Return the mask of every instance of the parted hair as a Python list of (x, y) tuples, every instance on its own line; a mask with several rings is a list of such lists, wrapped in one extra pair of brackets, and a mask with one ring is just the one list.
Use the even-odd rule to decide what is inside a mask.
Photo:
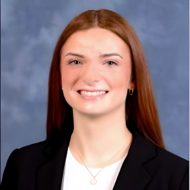
[(101, 9), (97, 10), (89, 10), (80, 14), (70, 21), (70, 22), (66, 27), (59, 38), (54, 51), (49, 74), (48, 93), (47, 122), (47, 139), (51, 138), (54, 131), (60, 131), (64, 138), (70, 138), (73, 131), (73, 115), (72, 109), (65, 99), (61, 87), (60, 57), (60, 52), (62, 47), (68, 38), (75, 32), (89, 29), (97, 27), (111, 31), (121, 38), (128, 46), (130, 50), (132, 62), (132, 77), (135, 84), (135, 88), (132, 96), (127, 96), (125, 109), (126, 123), (130, 125), (130, 120), (138, 127), (130, 128), (131, 131), (139, 130), (146, 138), (155, 144), (160, 147), (165, 148), (156, 104), (152, 82), (144, 52), (140, 41), (135, 31), (127, 20), (117, 13), (106, 9)]

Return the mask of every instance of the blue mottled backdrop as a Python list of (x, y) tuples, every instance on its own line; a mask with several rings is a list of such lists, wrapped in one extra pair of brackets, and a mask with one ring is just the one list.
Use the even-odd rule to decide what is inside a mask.
[(189, 73), (188, 46), (189, 38), (188, 13), (189, 4), (188, 0), (98, 0), (91, 1), (87, 0), (59, 0), (55, 1), (49, 0), (34, 0), (30, 1), (22, 0), (2, 0), (1, 3), (1, 62), (1, 152), (1, 175), (4, 169), (7, 159), (13, 149), (37, 142), (45, 139), (46, 133), (45, 129), (46, 123), (47, 96), (48, 76), (52, 55), (57, 39), (64, 28), (73, 17), (86, 10), (103, 8), (110, 9), (122, 15), (129, 21), (136, 31), (143, 45), (147, 57), (148, 63), (154, 86), (161, 124), (167, 149), (183, 158), (188, 159), (189, 151), (188, 153), (189, 99)]

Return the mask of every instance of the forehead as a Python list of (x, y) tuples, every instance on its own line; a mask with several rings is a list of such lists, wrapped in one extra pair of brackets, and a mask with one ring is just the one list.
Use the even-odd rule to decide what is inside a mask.
[(124, 53), (129, 52), (129, 49), (126, 43), (118, 36), (114, 33), (108, 30), (100, 28), (94, 28), (82, 31), (78, 31), (74, 33), (69, 37), (65, 43), (62, 48), (62, 53), (65, 54), (71, 51), (83, 52), (83, 51), (91, 53), (95, 53), (99, 54), (104, 53), (113, 53), (111, 52)]

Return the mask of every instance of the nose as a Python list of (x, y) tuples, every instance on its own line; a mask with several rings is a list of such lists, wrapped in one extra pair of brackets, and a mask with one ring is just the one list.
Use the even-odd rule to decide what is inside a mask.
[(89, 85), (93, 85), (94, 82), (98, 82), (100, 79), (100, 71), (98, 67), (98, 63), (94, 62), (96, 63), (91, 63), (87, 65), (82, 75), (83, 77), (83, 81)]
[(88, 79), (86, 78), (82, 80), (86, 83), (86, 84), (90, 86), (94, 86), (94, 83), (97, 82), (98, 82), (98, 80)]

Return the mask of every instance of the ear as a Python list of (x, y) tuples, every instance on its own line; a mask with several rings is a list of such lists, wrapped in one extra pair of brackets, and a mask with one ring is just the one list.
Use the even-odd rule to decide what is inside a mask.
[(133, 89), (134, 91), (135, 87), (135, 82), (133, 81), (131, 81), (129, 87), (129, 89)]
[(133, 89), (133, 91), (136, 87), (134, 78), (133, 73), (131, 73), (129, 87), (129, 89)]

